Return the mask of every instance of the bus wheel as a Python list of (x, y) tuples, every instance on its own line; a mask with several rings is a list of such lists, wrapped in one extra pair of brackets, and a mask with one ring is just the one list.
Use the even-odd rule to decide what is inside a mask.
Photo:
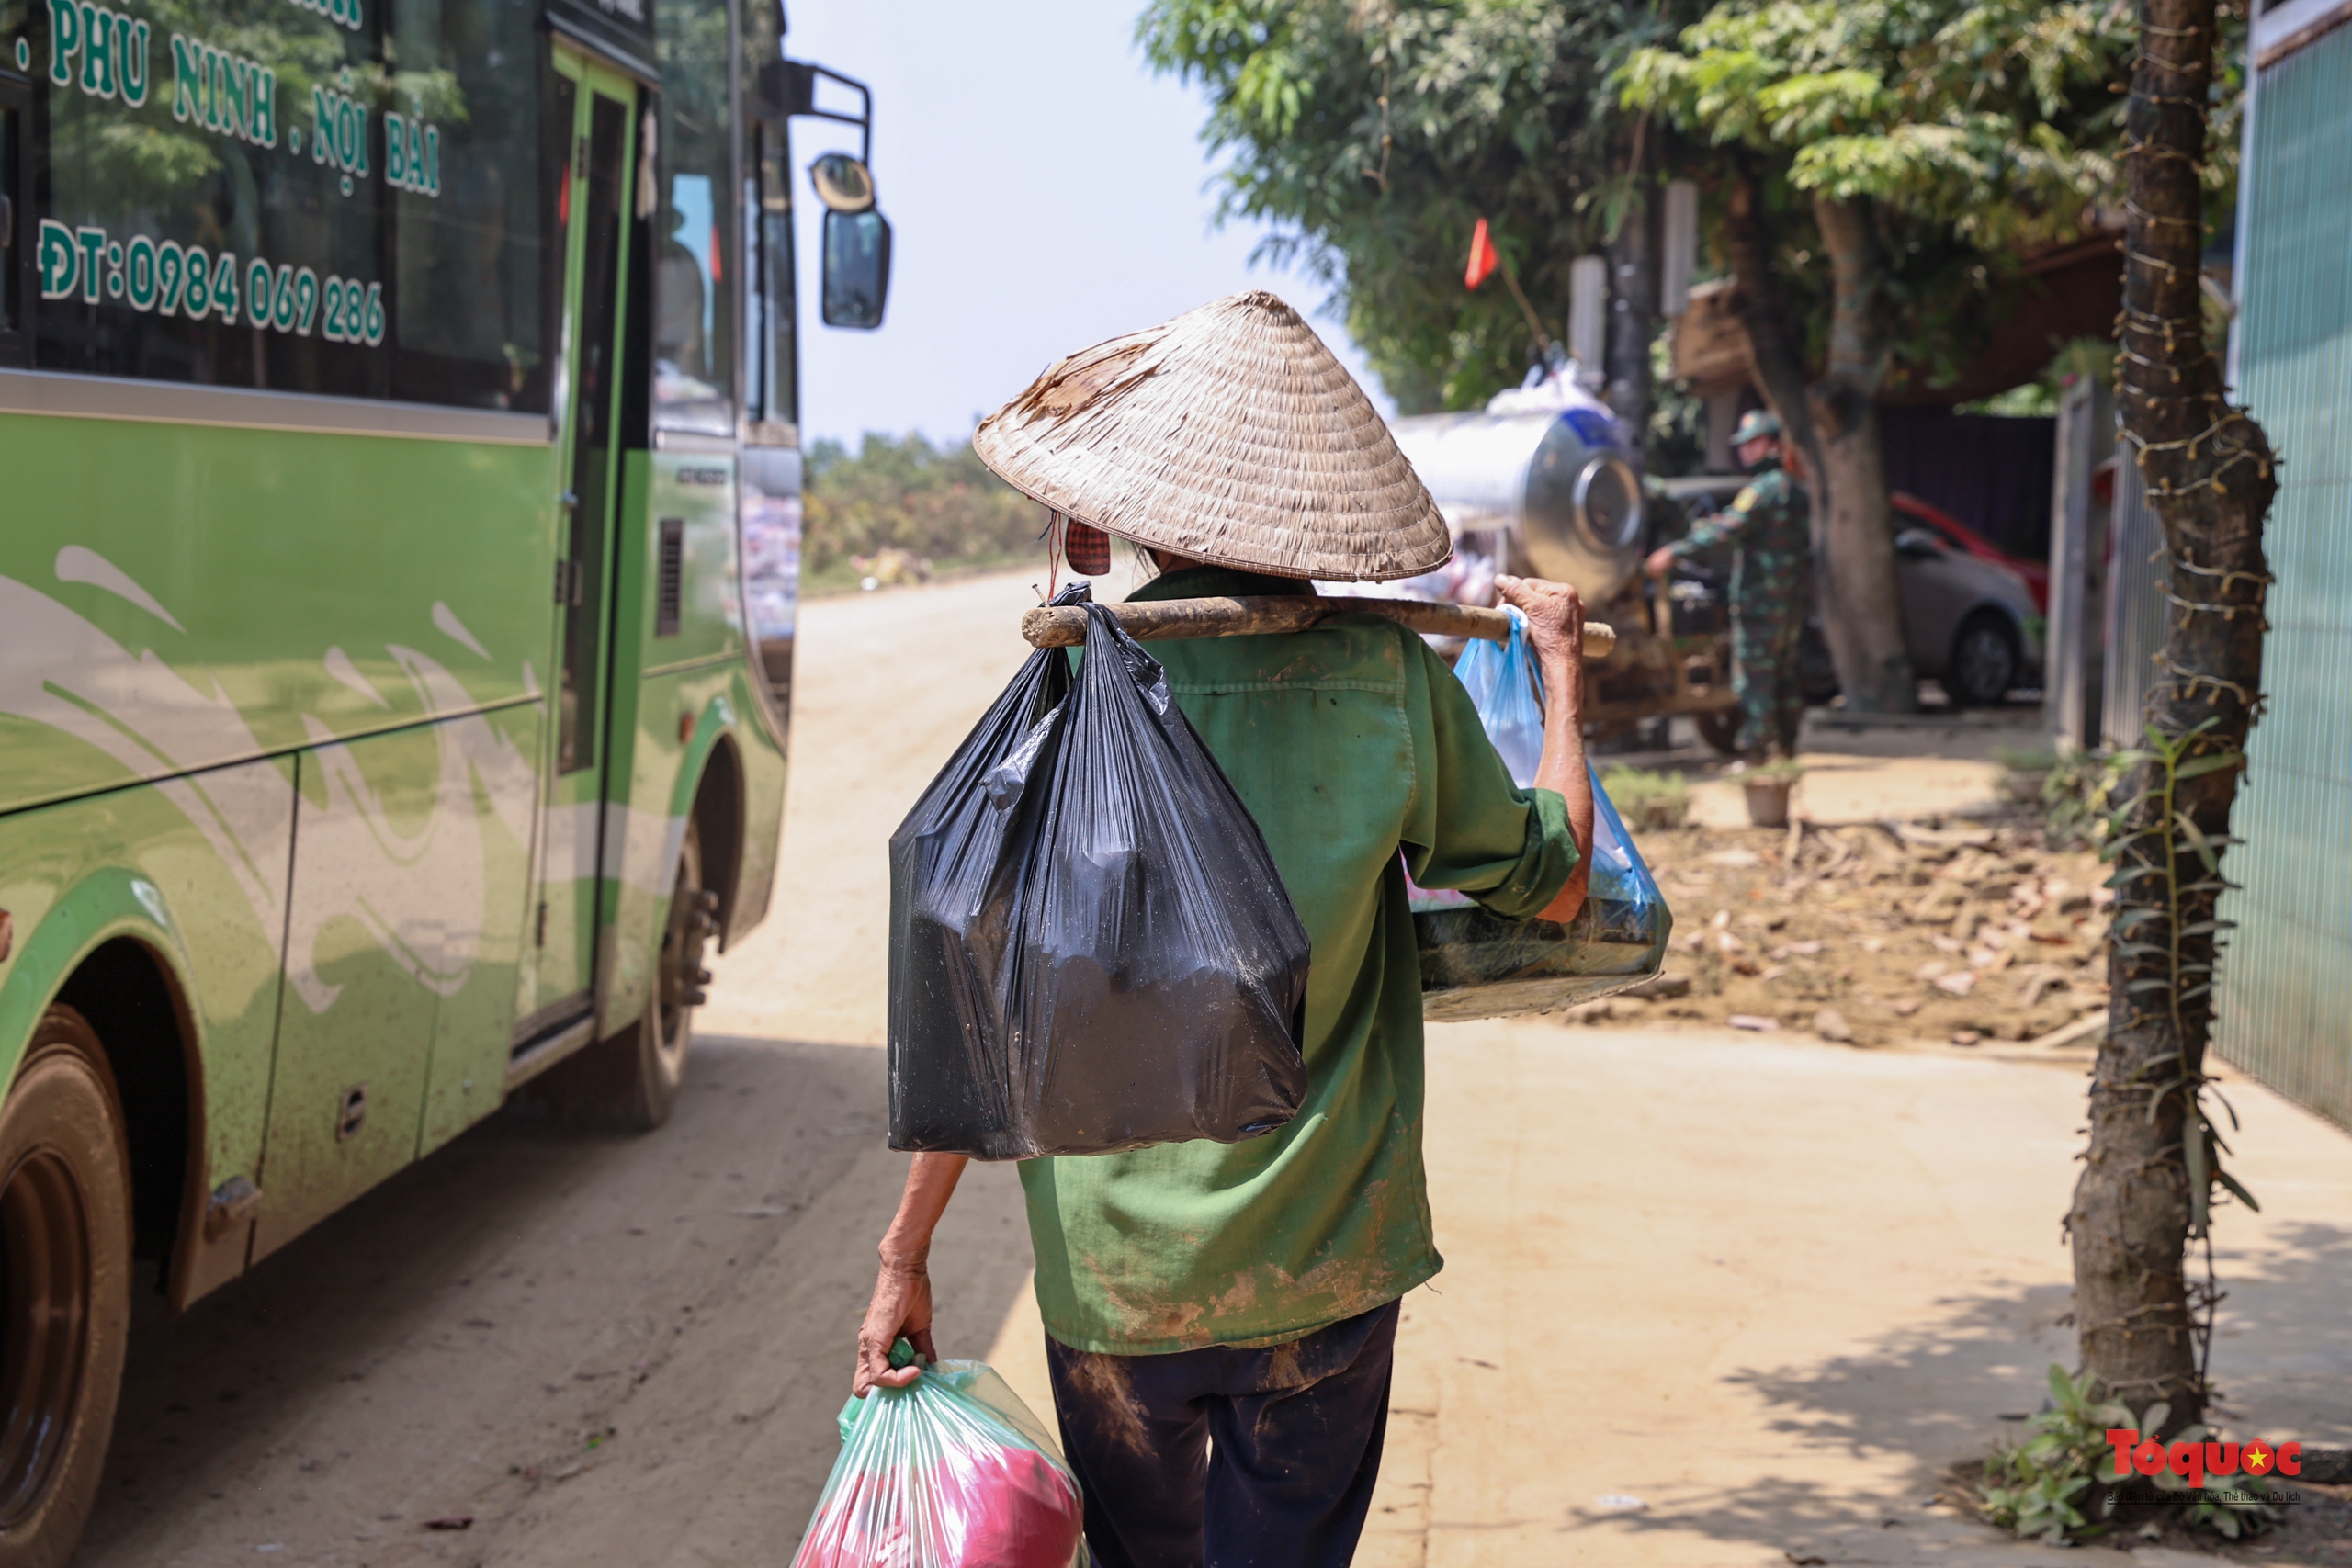
[(666, 1122), (683, 1080), (692, 1036), (694, 1009), (702, 1004), (711, 975), (703, 964), (708, 937), (717, 928), (718, 895), (703, 886), (698, 826), (689, 817), (644, 1013), (628, 1027), (549, 1070), (526, 1091), (563, 1119), (575, 1123), (638, 1132), (652, 1131)]
[(717, 926), (718, 894), (704, 886), (698, 825), (689, 817), (661, 942), (648, 1008), (637, 1029), (642, 1038), (636, 1122), (649, 1129), (665, 1122), (683, 1079), (693, 1032), (694, 1010), (707, 1000), (705, 989), (713, 976), (704, 965), (707, 940)]
[(0, 1568), (56, 1568), (70, 1559), (94, 1504), (111, 1434), (128, 1337), (131, 1236), (129, 1162), (119, 1097), (99, 1041), (80, 1014), (53, 1007), (39, 1021), (0, 1118)]

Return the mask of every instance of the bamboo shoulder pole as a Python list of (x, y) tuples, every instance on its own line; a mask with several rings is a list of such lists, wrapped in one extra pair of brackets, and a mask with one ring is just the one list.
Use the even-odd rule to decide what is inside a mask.
[[(1416, 633), (1507, 641), (1510, 624), (1507, 612), (1441, 603), (1365, 597), (1288, 595), (1180, 599), (1106, 605), (1128, 634), (1140, 641), (1303, 631), (1333, 615), (1362, 613), (1391, 620)], [(1081, 605), (1035, 607), (1024, 614), (1022, 631), (1028, 643), (1038, 648), (1080, 646), (1084, 640), (1086, 612)], [(1589, 620), (1584, 626), (1583, 650), (1587, 660), (1605, 659), (1616, 644), (1613, 627)]]

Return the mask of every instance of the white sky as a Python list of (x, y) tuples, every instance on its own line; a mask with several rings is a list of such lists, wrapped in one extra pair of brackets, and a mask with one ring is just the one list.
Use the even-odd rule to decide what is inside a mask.
[(804, 170), (829, 145), (855, 152), (855, 129), (801, 119), (794, 129), (801, 284), (803, 429), (850, 442), (869, 429), (957, 440), (1058, 355), (1247, 288), (1270, 288), (1299, 309), (1385, 409), (1390, 408), (1310, 277), (1248, 265), (1261, 231), (1238, 222), (1216, 230), (1209, 166), (1197, 136), (1206, 114), (1198, 91), (1149, 73), (1131, 38), (1142, 0), (790, 0), (786, 52), (865, 81), (875, 91), (874, 164), (880, 205), (894, 228), (894, 267), (886, 325), (872, 333), (825, 328), (816, 317), (817, 209)]

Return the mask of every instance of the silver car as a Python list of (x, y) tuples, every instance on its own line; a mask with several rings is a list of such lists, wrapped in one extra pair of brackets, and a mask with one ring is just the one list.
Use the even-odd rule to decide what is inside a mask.
[(1907, 647), (1917, 674), (1938, 679), (1956, 707), (1998, 705), (2013, 688), (2039, 683), (2042, 660), (2041, 620), (2028, 585), (2018, 573), (1998, 563), (1962, 551), (1932, 528), (1914, 526), (1898, 531), (1894, 540)]

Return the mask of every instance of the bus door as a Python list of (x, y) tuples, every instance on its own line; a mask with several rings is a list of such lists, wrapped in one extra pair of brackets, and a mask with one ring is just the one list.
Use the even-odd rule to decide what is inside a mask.
[(557, 515), (556, 645), (551, 651), (551, 715), (536, 897), (517, 1008), (516, 1051), (577, 1026), (593, 1009), (598, 942), (599, 881), (616, 869), (605, 865), (604, 769), (609, 719), (607, 640), (611, 633), (613, 533), (619, 485), (620, 352), (623, 345), (636, 90), (627, 79), (559, 49), (560, 99), (572, 109), (571, 177), (561, 196), (568, 249), (562, 341), (567, 368)]

